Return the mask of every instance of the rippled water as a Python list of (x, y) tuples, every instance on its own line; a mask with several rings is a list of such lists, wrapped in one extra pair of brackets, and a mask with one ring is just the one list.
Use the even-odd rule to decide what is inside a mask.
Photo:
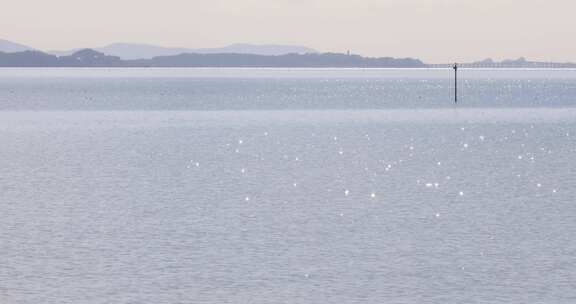
[(350, 70), (37, 70), (4, 69), (0, 71), (0, 234), (0, 303), (554, 303), (573, 303), (576, 298), (576, 189), (576, 91), (576, 76), (568, 71), (467, 71), (459, 107), (450, 104), (451, 83), (446, 71)]
[[(453, 102), (453, 70), (418, 69), (410, 70), (386, 69), (226, 69), (0, 69), (0, 110), (217, 110), (293, 110), (427, 108), (449, 108)], [(576, 70), (465, 70), (459, 71), (460, 85), (460, 107), (500, 108), (505, 107), (571, 107), (576, 104)]]

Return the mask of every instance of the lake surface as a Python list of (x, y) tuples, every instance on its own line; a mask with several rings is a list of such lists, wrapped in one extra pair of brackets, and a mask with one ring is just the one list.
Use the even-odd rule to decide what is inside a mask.
[(576, 292), (576, 70), (462, 70), (460, 104), (453, 105), (451, 70), (263, 69), (0, 69), (0, 303), (235, 303), (575, 303)]

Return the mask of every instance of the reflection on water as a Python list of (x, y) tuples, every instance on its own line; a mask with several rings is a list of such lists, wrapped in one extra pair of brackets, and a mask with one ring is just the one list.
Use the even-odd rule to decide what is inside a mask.
[(121, 112), (0, 112), (0, 164), (2, 168), (0, 209), (0, 299), (6, 303), (462, 303), (474, 302), (567, 303), (574, 295), (576, 208), (573, 203), (575, 178), (576, 120), (574, 109), (440, 109), (428, 110), (336, 111)]
[[(130, 111), (145, 110), (304, 110), (349, 109), (434, 108), (453, 108), (453, 75), (451, 70), (405, 69), (0, 69), (0, 110), (126, 110)], [(576, 106), (576, 70), (463, 70), (459, 74), (459, 107), (489, 108), (546, 107), (566, 108)]]
[(490, 124), (505, 123), (571, 123), (576, 121), (576, 108), (523, 108), (501, 109), (479, 108), (465, 109), (454, 108), (450, 109), (406, 109), (384, 110), (307, 110), (291, 111), (287, 110), (279, 111), (72, 111), (46, 111), (42, 112), (20, 111), (8, 111), (0, 112), (0, 128), (16, 128), (37, 127), (41, 123), (43, 127), (60, 128), (90, 127), (101, 128), (111, 128), (120, 127), (124, 128), (153, 127), (232, 127), (237, 126), (241, 127), (250, 125), (259, 126), (308, 125), (318, 125), (348, 123), (355, 124), (396, 124), (400, 123), (419, 124), (471, 124), (486, 123)]
[(575, 297), (576, 176), (576, 74), (573, 70), (525, 71), (462, 71), (461, 103), (452, 105), (450, 70), (219, 69), (0, 69), (0, 303), (219, 303), (571, 303)]

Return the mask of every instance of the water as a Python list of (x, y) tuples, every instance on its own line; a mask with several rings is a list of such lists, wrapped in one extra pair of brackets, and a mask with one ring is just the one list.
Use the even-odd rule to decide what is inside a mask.
[[(0, 69), (0, 110), (34, 110), (38, 111), (77, 110), (158, 110), (312, 110), (343, 109), (440, 108), (448, 108), (453, 100), (453, 71), (420, 69), (412, 70), (383, 69), (149, 69)], [(513, 107), (573, 107), (576, 102), (576, 70), (464, 70), (459, 71), (460, 87), (460, 107), (492, 108)]]
[(574, 203), (576, 176), (576, 71), (463, 71), (462, 103), (456, 108), (449, 101), (450, 79), (441, 77), (445, 71), (353, 70), (243, 70), (1, 69), (0, 74), (0, 210), (0, 303), (559, 303), (573, 303), (576, 298), (576, 207)]

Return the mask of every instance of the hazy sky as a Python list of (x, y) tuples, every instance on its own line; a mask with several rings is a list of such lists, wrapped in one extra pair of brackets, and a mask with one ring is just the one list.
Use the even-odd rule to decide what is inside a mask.
[(113, 42), (143, 42), (168, 46), (195, 47), (216, 47), (238, 42), (293, 44), (304, 45), (323, 51), (344, 52), (349, 49), (354, 53), (374, 56), (417, 57), (429, 62), (476, 60), (491, 57), (495, 59), (525, 57), (536, 60), (576, 61), (576, 0), (161, 0), (1, 0), (0, 23), (0, 38), (6, 39), (44, 49), (64, 49), (78, 47), (97, 47)]

